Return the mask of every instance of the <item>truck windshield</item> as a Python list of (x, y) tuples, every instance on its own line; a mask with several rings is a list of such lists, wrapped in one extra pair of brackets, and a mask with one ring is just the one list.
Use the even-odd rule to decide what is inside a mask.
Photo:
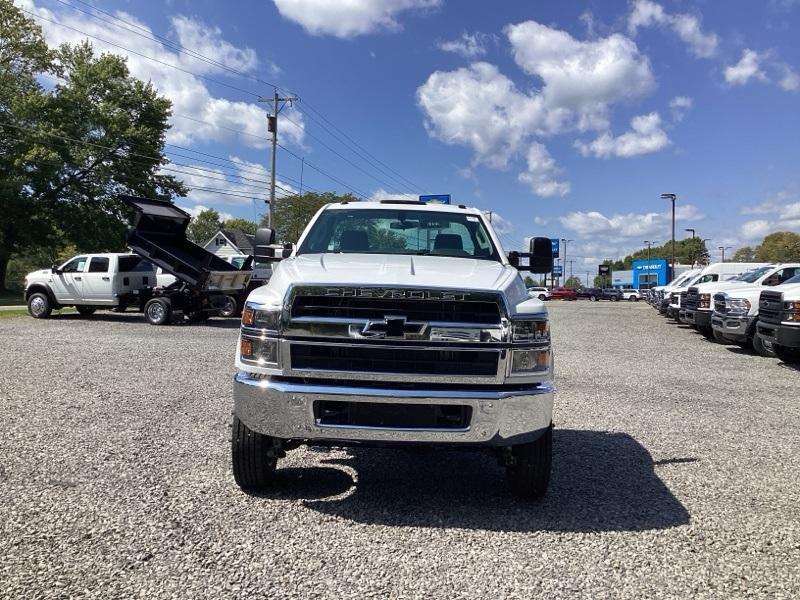
[(749, 283), (753, 283), (772, 269), (774, 267), (765, 267), (747, 272), (741, 275), (736, 278), (737, 281), (741, 281)]
[(296, 254), (325, 253), (355, 253), (452, 256), (499, 261), (498, 253), (481, 219), (473, 214), (425, 211), (409, 209), (336, 209), (323, 212), (315, 223)]

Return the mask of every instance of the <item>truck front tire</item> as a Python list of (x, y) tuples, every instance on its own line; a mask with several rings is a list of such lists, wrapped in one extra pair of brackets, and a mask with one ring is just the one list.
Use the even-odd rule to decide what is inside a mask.
[(39, 319), (49, 318), (53, 308), (52, 304), (47, 294), (40, 292), (36, 292), (29, 297), (28, 302), (28, 312), (33, 317)]
[(752, 337), (752, 348), (761, 356), (770, 358), (774, 358), (776, 355), (771, 344), (769, 345), (765, 344), (763, 340), (760, 335), (757, 334)]
[(232, 427), (232, 466), (234, 478), (237, 484), (242, 490), (255, 492), (267, 490), (273, 481), (277, 462), (277, 449), (274, 438), (256, 432), (247, 427), (238, 417), (234, 415)]
[(551, 424), (542, 436), (534, 442), (512, 446), (510, 450), (510, 463), (506, 468), (507, 481), (512, 493), (520, 497), (530, 499), (539, 499), (546, 493), (549, 482), (552, 462), (552, 436), (553, 428)]
[(773, 342), (772, 347), (775, 354), (782, 362), (789, 364), (796, 364), (800, 363), (800, 348), (795, 348), (784, 346), (774, 343)]
[(162, 325), (170, 321), (171, 309), (169, 302), (161, 298), (155, 298), (150, 300), (145, 304), (144, 311), (145, 317), (148, 322), (153, 325)]

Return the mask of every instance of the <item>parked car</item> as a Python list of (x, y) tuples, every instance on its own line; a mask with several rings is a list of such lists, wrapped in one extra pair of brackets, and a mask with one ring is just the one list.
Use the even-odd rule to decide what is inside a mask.
[(577, 291), (577, 297), (587, 299), (591, 301), (607, 300), (612, 301), (618, 301), (623, 298), (621, 291), (609, 288), (608, 289), (594, 288), (584, 288)]
[(74, 257), (63, 264), (30, 273), (25, 278), (25, 298), (30, 315), (35, 318), (48, 318), (53, 309), (74, 305), (80, 315), (89, 316), (99, 308), (122, 309), (129, 305), (136, 305), (141, 309), (142, 299), (147, 297), (147, 292), (156, 285), (155, 267), (149, 262), (134, 254), (105, 253), (101, 254), (86, 254)]
[(642, 298), (642, 294), (639, 290), (630, 288), (623, 288), (621, 291), (623, 299), (625, 300), (637, 302)]
[(787, 363), (800, 364), (800, 275), (768, 290), (761, 291), (759, 305), (759, 318), (757, 326), (757, 334), (763, 344), (768, 345), (779, 359)]
[(578, 296), (577, 291), (572, 288), (559, 287), (553, 288), (550, 292), (550, 299), (557, 300), (577, 300)]
[(800, 263), (784, 263), (759, 268), (727, 281), (708, 282), (704, 284), (694, 285), (688, 288), (685, 303), (682, 303), (686, 322), (696, 327), (705, 335), (711, 337), (713, 333), (712, 324), (712, 315), (714, 311), (713, 300), (715, 294), (729, 290), (748, 288), (762, 289), (766, 286), (778, 286), (800, 273)]
[(549, 289), (545, 287), (528, 287), (527, 289), (529, 297), (536, 298), (543, 301), (551, 298), (551, 293)]

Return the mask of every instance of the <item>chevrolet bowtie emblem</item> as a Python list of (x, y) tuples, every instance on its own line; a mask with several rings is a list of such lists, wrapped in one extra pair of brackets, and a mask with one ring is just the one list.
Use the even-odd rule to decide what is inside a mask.
[(387, 316), (381, 321), (369, 321), (360, 332), (360, 336), (371, 338), (405, 338), (409, 335), (414, 335), (419, 336), (425, 331), (426, 323), (408, 323), (406, 317), (402, 316)]

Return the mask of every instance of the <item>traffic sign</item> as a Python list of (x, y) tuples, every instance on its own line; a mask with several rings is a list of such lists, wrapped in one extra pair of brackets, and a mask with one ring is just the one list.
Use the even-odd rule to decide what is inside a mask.
[(558, 258), (560, 254), (560, 240), (557, 238), (551, 238), (551, 242), (553, 255), (554, 258)]
[(432, 194), (430, 195), (420, 195), (418, 199), (422, 202), (434, 204), (451, 204), (451, 194)]
[(560, 265), (555, 265), (553, 266), (552, 275), (555, 277), (561, 277), (563, 274), (563, 267)]

